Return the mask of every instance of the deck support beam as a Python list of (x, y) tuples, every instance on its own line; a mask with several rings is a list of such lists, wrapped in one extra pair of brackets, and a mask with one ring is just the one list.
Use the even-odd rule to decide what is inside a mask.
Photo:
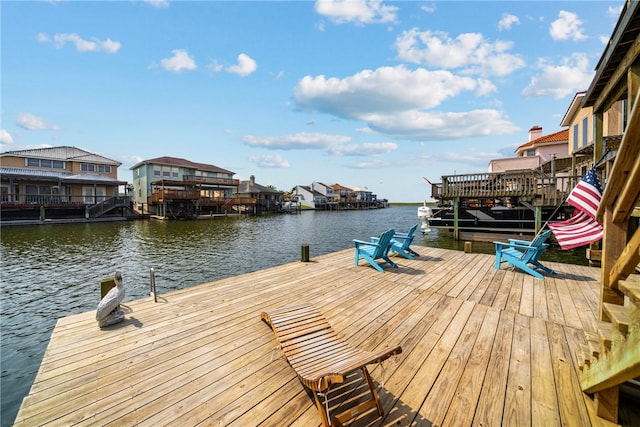
[(615, 386), (595, 393), (594, 397), (595, 409), (597, 416), (606, 420), (617, 423), (618, 417), (619, 390), (619, 386)]

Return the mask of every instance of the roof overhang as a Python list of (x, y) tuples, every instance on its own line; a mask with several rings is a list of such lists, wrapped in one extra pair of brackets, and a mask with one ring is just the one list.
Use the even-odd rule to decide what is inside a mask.
[(622, 12), (607, 46), (596, 67), (596, 73), (586, 94), (583, 101), (583, 107), (594, 106), (594, 112), (608, 110), (616, 101), (627, 98), (627, 76), (626, 71), (630, 63), (634, 64), (640, 53), (640, 1), (626, 1)]

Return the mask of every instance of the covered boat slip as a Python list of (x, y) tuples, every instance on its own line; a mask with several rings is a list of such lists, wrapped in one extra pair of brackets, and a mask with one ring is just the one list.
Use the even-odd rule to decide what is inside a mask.
[[(547, 262), (559, 274), (540, 280), (516, 270), (494, 270), (494, 256), (415, 246), (421, 256), (415, 260), (394, 257), (400, 268), (387, 267), (381, 274), (367, 264), (353, 265), (353, 248), (313, 258), (310, 262), (296, 262), (160, 295), (156, 304), (152, 298), (125, 302), (125, 322), (100, 330), (93, 311), (59, 319), (34, 383), (17, 416), (16, 425), (160, 425), (307, 426), (320, 425), (321, 420), (313, 400), (285, 360), (271, 330), (259, 317), (262, 311), (308, 302), (318, 306), (335, 330), (355, 346), (369, 351), (401, 344), (403, 353), (369, 368), (386, 414), (382, 420), (374, 409), (360, 416), (352, 425), (519, 425), (599, 425), (593, 416), (589, 397), (581, 392), (577, 373), (579, 348), (584, 342), (584, 330), (592, 331), (598, 314), (600, 269), (589, 267)], [(368, 398), (368, 387), (359, 373), (331, 389), (328, 402), (331, 412), (340, 412)]]

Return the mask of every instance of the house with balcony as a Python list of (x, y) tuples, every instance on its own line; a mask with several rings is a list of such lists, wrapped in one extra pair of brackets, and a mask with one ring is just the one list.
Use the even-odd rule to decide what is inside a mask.
[(339, 205), (341, 209), (347, 209), (352, 207), (356, 205), (357, 199), (357, 195), (354, 190), (348, 187), (335, 183), (332, 187), (334, 191), (334, 195), (338, 198)]
[(80, 218), (88, 219), (109, 215), (124, 215), (124, 211), (130, 207), (128, 198), (120, 195), (120, 191), (127, 183), (117, 179), (117, 170), (121, 163), (103, 156), (70, 146), (54, 147), (9, 151), (0, 154), (0, 207), (3, 221), (16, 220), (34, 220)]
[(256, 183), (254, 175), (251, 175), (249, 180), (241, 180), (233, 197), (252, 202), (247, 205), (243, 205), (245, 209), (252, 210), (253, 214), (273, 212), (278, 212), (282, 210), (283, 202), (283, 193), (273, 188)]
[(180, 158), (165, 156), (140, 162), (131, 167), (133, 178), (133, 199), (135, 207), (140, 211), (161, 219), (173, 219), (196, 218), (202, 216), (223, 215), (246, 212), (241, 206), (255, 205), (255, 198), (245, 198), (233, 197), (238, 192), (239, 180), (233, 178), (235, 173), (214, 165), (195, 162)]

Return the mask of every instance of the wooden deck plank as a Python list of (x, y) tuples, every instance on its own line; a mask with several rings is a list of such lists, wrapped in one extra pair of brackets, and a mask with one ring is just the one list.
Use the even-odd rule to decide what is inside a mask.
[[(386, 415), (379, 420), (373, 411), (363, 415), (354, 425), (537, 425), (592, 425), (578, 382), (574, 355), (583, 331), (597, 316), (598, 268), (548, 263), (559, 274), (539, 280), (517, 270), (493, 268), (493, 256), (419, 246), (420, 257), (415, 260), (394, 257), (400, 268), (379, 273), (369, 266), (353, 264), (353, 249), (322, 255), (307, 263), (296, 262), (159, 295), (158, 304), (149, 298), (126, 302), (126, 322), (100, 330), (91, 311), (58, 320), (31, 391), (22, 403), (15, 426), (52, 425), (269, 425), (315, 426), (321, 423), (313, 401), (283, 357), (268, 326), (259, 320), (259, 312), (309, 301), (317, 305), (340, 335), (358, 347), (373, 350), (400, 343), (404, 353), (385, 362), (384, 367), (370, 366)], [(329, 402), (332, 412), (364, 399), (363, 379), (356, 375), (347, 379), (348, 385), (332, 389)]]
[(531, 379), (531, 414), (533, 425), (550, 427), (560, 425), (560, 418), (551, 353), (546, 326), (546, 322), (542, 319), (536, 318), (530, 318), (531, 334), (531, 368), (532, 372)]
[(454, 347), (448, 356), (441, 372), (423, 403), (420, 409), (419, 414), (421, 422), (413, 422), (417, 425), (441, 425), (447, 413), (450, 404), (453, 399), (455, 391), (471, 353), (473, 346), (469, 343), (474, 343), (477, 338), (485, 316), (488, 307), (479, 305), (473, 305), (471, 314), (460, 333)]
[(503, 425), (515, 425), (523, 427), (531, 426), (532, 421), (531, 410), (531, 345), (529, 317), (516, 314), (514, 326), (510, 361), (505, 398), (503, 421)]
[(488, 308), (483, 323), (473, 347), (463, 373), (458, 383), (455, 395), (450, 405), (442, 425), (448, 427), (471, 425), (484, 380), (487, 366), (495, 334), (499, 323), (500, 311), (492, 308)]
[(486, 426), (503, 425), (503, 411), (505, 402), (504, 398), (496, 398), (496, 396), (505, 396), (511, 352), (515, 313), (501, 311), (498, 328), (494, 340), (481, 394), (476, 409), (473, 424)]

